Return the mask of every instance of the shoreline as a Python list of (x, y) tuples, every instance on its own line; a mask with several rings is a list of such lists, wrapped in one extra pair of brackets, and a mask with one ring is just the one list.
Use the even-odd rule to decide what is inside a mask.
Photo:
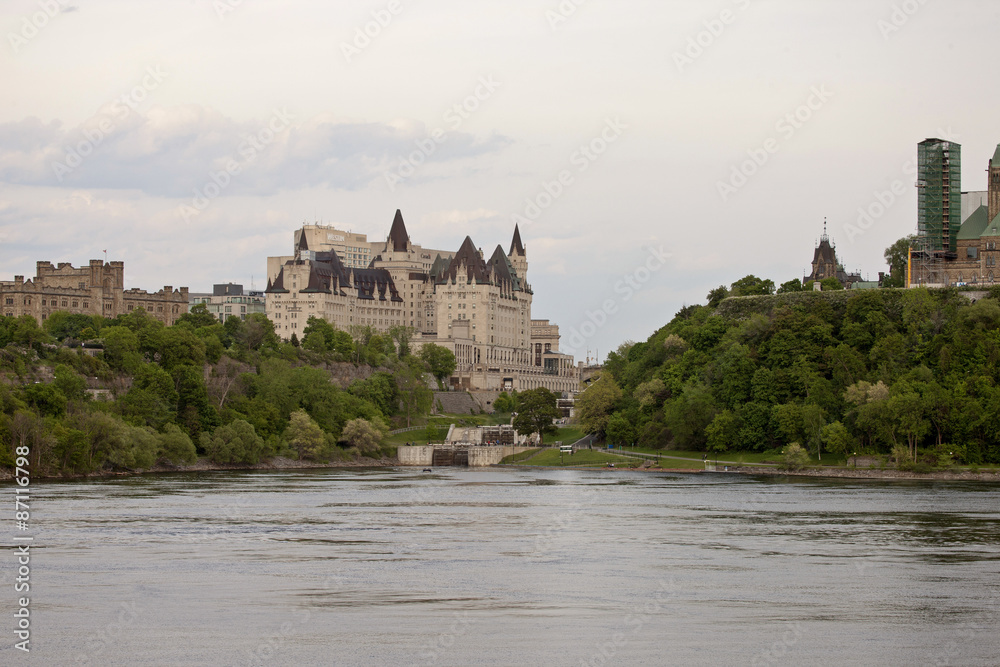
[[(728, 470), (707, 471), (695, 468), (608, 468), (604, 466), (575, 467), (567, 466), (536, 466), (516, 464), (498, 464), (484, 468), (505, 468), (551, 470), (593, 470), (607, 472), (624, 472), (699, 474), (734, 474), (752, 476), (772, 476), (880, 480), (884, 481), (897, 480), (1000, 482), (1000, 472), (938, 471), (927, 473), (918, 473), (889, 469), (861, 469), (837, 468), (790, 471), (769, 467), (749, 466), (729, 466)], [(379, 459), (363, 458), (358, 460), (329, 462), (303, 461), (281, 457), (276, 457), (267, 461), (256, 464), (221, 464), (202, 459), (193, 464), (177, 466), (157, 465), (147, 470), (127, 471), (110, 471), (70, 475), (49, 475), (33, 477), (33, 479), (48, 481), (60, 481), (121, 478), (153, 474), (225, 471), (269, 471), (347, 468), (420, 468), (420, 466), (402, 466), (398, 459)], [(13, 470), (0, 469), (0, 482), (13, 481)]]
[[(215, 463), (206, 459), (200, 459), (194, 464), (177, 466), (158, 464), (147, 470), (107, 471), (65, 475), (60, 474), (50, 475), (32, 475), (31, 480), (50, 481), (60, 481), (121, 478), (154, 474), (207, 472), (214, 471), (268, 471), (337, 468), (366, 468), (399, 466), (398, 459), (380, 459), (362, 458), (357, 460), (328, 462), (304, 461), (282, 457), (276, 457), (256, 464), (225, 464)], [(0, 469), (0, 483), (14, 480), (13, 469)]]

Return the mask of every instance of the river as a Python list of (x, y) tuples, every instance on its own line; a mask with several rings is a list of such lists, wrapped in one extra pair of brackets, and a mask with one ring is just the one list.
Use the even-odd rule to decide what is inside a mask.
[[(761, 478), (724, 474), (644, 474), (640, 472), (453, 468), (424, 473), (415, 468), (193, 473), (36, 484), (32, 486), (31, 654), (16, 651), (6, 627), (0, 664), (238, 665), (1000, 665), (1000, 486), (978, 483)], [(14, 609), (15, 555), (6, 549), (2, 571), (5, 609)]]

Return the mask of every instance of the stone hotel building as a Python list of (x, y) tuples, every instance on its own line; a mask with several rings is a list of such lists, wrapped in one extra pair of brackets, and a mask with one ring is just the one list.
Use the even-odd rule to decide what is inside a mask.
[(459, 364), (451, 382), (457, 388), (477, 390), (525, 390), (543, 386), (557, 393), (578, 392), (580, 372), (572, 357), (559, 352), (559, 327), (544, 320), (533, 320), (531, 310), (533, 292), (526, 278), (528, 267), (527, 254), (516, 226), (509, 252), (498, 245), (488, 259), (468, 236), (457, 251), (430, 249), (412, 243), (401, 214), (398, 209), (385, 243), (372, 243), (370, 263), (364, 268), (348, 265), (334, 247), (313, 247), (318, 238), (304, 230), (296, 230), (294, 256), (268, 258), (267, 316), (275, 323), (277, 333), (286, 340), (295, 333), (300, 339), (309, 317), (321, 317), (343, 330), (366, 326), (382, 331), (398, 325), (413, 329), (412, 347), (416, 350), (425, 343), (433, 343), (449, 348)]

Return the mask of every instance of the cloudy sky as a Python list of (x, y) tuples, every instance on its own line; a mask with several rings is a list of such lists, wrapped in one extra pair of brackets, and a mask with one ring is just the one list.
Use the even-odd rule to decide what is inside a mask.
[(36, 259), (82, 263), (101, 257), (125, 260), (127, 287), (187, 286), (199, 292), (226, 280), (264, 287), (267, 255), (288, 254), (294, 228), (317, 220), (383, 239), (400, 207), (414, 243), (456, 250), (467, 234), (489, 255), (498, 243), (508, 248), (515, 221), (520, 221), (535, 294), (533, 316), (555, 320), (578, 357), (646, 337), (686, 304), (703, 302), (708, 290), (751, 273), (782, 283), (806, 271), (825, 217), (845, 267), (876, 277), (886, 245), (915, 230), (916, 199), (912, 166), (918, 141), (933, 135), (963, 144), (963, 190), (985, 190), (987, 162), (1000, 139), (995, 47), (1000, 5), (984, 0), (477, 0), (282, 0), (5, 0), (0, 15), (0, 280), (33, 273)]

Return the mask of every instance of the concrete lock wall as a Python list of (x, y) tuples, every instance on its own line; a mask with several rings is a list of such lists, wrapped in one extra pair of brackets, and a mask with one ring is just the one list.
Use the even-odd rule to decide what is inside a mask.
[(434, 447), (430, 446), (400, 446), (398, 449), (398, 457), (401, 465), (406, 466), (432, 466)]
[[(482, 467), (496, 465), (505, 457), (525, 451), (530, 448), (514, 446), (473, 446), (468, 448), (468, 462), (470, 467)], [(435, 446), (399, 446), (398, 451), (398, 456), (401, 466), (431, 466), (433, 462)]]

